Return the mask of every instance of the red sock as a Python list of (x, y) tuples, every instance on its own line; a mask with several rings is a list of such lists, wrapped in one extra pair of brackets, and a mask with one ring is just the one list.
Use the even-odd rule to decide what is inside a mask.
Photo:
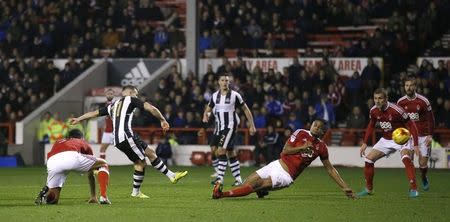
[(223, 197), (238, 197), (245, 196), (253, 192), (253, 188), (249, 185), (243, 185), (241, 186), (236, 188), (229, 191), (227, 191), (223, 192)]
[(97, 179), (99, 184), (100, 190), (100, 194), (101, 196), (106, 198), (107, 197), (106, 193), (107, 191), (107, 187), (109, 183), (109, 173), (107, 170), (107, 168), (101, 167), (97, 175)]
[(405, 166), (406, 174), (410, 184), (410, 188), (413, 190), (417, 190), (417, 188), (415, 176), (415, 169), (413, 164), (411, 160), (408, 156), (403, 156), (402, 158), (402, 162), (403, 162)]
[(374, 169), (374, 163), (371, 163), (365, 162), (364, 174), (365, 176), (366, 184), (366, 188), (370, 191), (374, 190), (373, 189), (373, 185)]
[(421, 176), (422, 180), (426, 179), (427, 176), (425, 175), (427, 175), (428, 167), (423, 168), (421, 167), (420, 166)]

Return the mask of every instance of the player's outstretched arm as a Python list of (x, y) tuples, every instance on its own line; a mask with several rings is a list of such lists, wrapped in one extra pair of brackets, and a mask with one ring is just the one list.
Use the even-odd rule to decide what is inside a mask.
[(79, 117), (75, 118), (71, 118), (70, 120), (70, 124), (74, 125), (84, 120), (90, 119), (93, 118), (98, 117), (100, 113), (99, 110), (94, 110), (96, 111), (93, 111), (86, 113)]
[(92, 170), (91, 169), (88, 173), (88, 180), (90, 188), (90, 198), (88, 202), (89, 203), (98, 203), (96, 196), (95, 179), (94, 174)]
[(355, 197), (355, 195), (350, 187), (348, 187), (348, 186), (339, 174), (338, 172), (330, 162), (328, 159), (324, 159), (326, 160), (322, 160), (322, 162), (328, 173), (334, 180), (342, 190), (348, 198), (354, 199)]
[(164, 133), (168, 131), (170, 127), (169, 124), (164, 117), (160, 111), (155, 107), (149, 103), (147, 102), (145, 102), (144, 105), (144, 109), (149, 112), (154, 116), (160, 120), (162, 129), (163, 129)]
[(282, 154), (287, 154), (285, 155), (294, 154), (307, 151), (308, 149), (313, 147), (311, 142), (310, 141), (306, 141), (305, 143), (299, 146), (294, 147), (286, 143), (282, 151)]

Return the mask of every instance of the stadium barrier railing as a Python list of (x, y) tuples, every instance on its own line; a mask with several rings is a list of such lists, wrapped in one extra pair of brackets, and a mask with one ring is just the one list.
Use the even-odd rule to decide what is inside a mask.
[[(322, 139), (329, 145), (346, 146), (359, 146), (363, 139), (365, 133), (365, 129), (332, 128), (328, 130)], [(175, 135), (176, 138), (180, 138), (180, 136), (189, 135), (195, 138), (196, 144), (208, 144), (208, 137), (213, 134), (214, 128), (206, 129), (204, 135), (198, 135), (198, 132), (203, 128), (171, 128), (166, 136)], [(261, 141), (265, 135), (267, 131), (266, 129), (257, 129), (255, 136), (251, 136), (247, 128), (239, 128), (235, 144), (240, 145), (254, 145), (256, 141)], [(139, 135), (144, 140), (149, 143), (158, 143), (160, 138), (165, 136), (161, 128), (153, 127), (137, 127), (132, 130)], [(442, 128), (434, 129), (434, 139), (439, 142), (440, 142), (443, 147), (450, 145), (450, 129)], [(374, 145), (384, 132), (380, 130), (375, 130), (369, 138), (368, 145)], [(102, 129), (99, 129), (98, 136), (98, 142), (101, 142)], [(284, 128), (275, 129), (279, 134), (283, 135)]]

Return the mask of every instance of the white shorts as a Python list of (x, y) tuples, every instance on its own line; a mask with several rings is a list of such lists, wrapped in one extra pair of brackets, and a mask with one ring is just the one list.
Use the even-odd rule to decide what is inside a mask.
[[(408, 146), (400, 145), (396, 143), (392, 140), (388, 140), (384, 138), (381, 138), (373, 147), (373, 149), (375, 149), (379, 151), (384, 153), (387, 157), (388, 156), (391, 154), (397, 152), (395, 151), (400, 151), (404, 149), (411, 150), (413, 150), (413, 147)], [(411, 139), (405, 144), (407, 144), (413, 139)]]
[(113, 144), (114, 140), (114, 136), (112, 132), (104, 132), (102, 135), (101, 143), (104, 144)]
[(54, 155), (50, 157), (47, 161), (47, 171), (48, 175), (47, 180), (47, 185), (49, 188), (62, 187), (66, 179), (67, 175), (71, 170), (85, 172), (89, 171), (96, 162), (97, 158), (91, 155), (87, 155), (81, 154), (75, 151), (66, 151)]
[[(431, 143), (428, 147), (426, 144), (426, 140), (427, 136), (419, 136), (418, 139), (418, 144), (420, 152), (420, 154), (424, 157), (429, 157), (431, 152)], [(402, 146), (409, 147), (413, 148), (413, 140), (411, 139), (404, 145)]]
[(272, 181), (272, 188), (282, 188), (287, 187), (291, 184), (293, 183), (293, 179), (291, 178), (290, 174), (283, 169), (279, 161), (280, 160), (276, 160), (256, 171), (256, 173), (263, 179), (265, 179), (270, 177)]

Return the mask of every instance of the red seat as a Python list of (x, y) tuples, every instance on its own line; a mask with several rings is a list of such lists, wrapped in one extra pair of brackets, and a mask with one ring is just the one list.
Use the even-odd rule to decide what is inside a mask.
[(193, 164), (197, 166), (201, 166), (205, 165), (206, 161), (206, 154), (205, 152), (197, 151), (193, 151), (190, 159)]

